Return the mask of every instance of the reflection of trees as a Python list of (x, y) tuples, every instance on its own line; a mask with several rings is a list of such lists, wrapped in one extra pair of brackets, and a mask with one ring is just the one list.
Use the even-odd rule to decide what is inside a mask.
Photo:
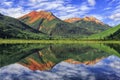
[(0, 67), (14, 63), (20, 61), (22, 59), (23, 59), (29, 55), (34, 53), (35, 52), (44, 48), (45, 46), (46, 45), (41, 45), (37, 44), (39, 45), (35, 44), (2, 44), (4, 45), (0, 45)]
[[(94, 44), (93, 46), (93, 44), (87, 45), (86, 44), (82, 45), (78, 45), (74, 44), (75, 45), (71, 44), (73, 45), (68, 44), (70, 45), (51, 45), (47, 48), (40, 51), (38, 52), (40, 53), (36, 53), (32, 54), (25, 59), (24, 58), (21, 62), (20, 60), (21, 65), (22, 63), (27, 65), (28, 66), (32, 66), (36, 64), (33, 64), (31, 65), (28, 59), (29, 58), (30, 58), (36, 62), (36, 63), (41, 64), (48, 64), (49, 62), (53, 62), (51, 63), (56, 64), (62, 61), (68, 60), (73, 59), (71, 60), (79, 61), (81, 63), (90, 64), (94, 63), (93, 64), (107, 56), (112, 55), (108, 53), (101, 49), (98, 48), (103, 47), (103, 45), (99, 44), (98, 45)], [(43, 65), (39, 66), (36, 68), (33, 69), (39, 69), (37, 68), (42, 66)], [(47, 67), (50, 69), (50, 68), (48, 65)], [(51, 66), (51, 67), (52, 68), (54, 65)], [(40, 69), (43, 70), (43, 69), (44, 68)], [(46, 68), (45, 70), (47, 70)], [(96, 46), (98, 47), (95, 47)], [(72, 61), (71, 62), (72, 64)]]

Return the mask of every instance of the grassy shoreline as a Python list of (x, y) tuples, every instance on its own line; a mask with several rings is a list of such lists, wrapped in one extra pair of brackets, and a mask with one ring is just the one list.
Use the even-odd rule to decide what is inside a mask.
[(111, 40), (107, 41), (109, 40), (105, 41), (103, 41), (97, 40), (99, 41), (95, 40), (26, 40), (18, 39), (20, 40), (16, 39), (0, 39), (0, 44), (11, 44), (24, 43), (36, 43), (49, 44), (73, 44), (77, 43), (75, 44), (86, 43), (120, 43), (120, 41)]

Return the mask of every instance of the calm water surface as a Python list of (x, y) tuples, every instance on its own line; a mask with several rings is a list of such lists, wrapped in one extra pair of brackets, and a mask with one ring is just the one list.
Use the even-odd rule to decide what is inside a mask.
[(120, 80), (120, 44), (89, 44), (85, 43), (87, 44), (1, 44), (0, 47), (0, 80)]

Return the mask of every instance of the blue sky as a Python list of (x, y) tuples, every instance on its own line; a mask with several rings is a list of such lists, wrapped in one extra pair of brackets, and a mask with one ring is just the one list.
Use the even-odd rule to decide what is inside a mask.
[(79, 17), (81, 18), (87, 16), (93, 16), (107, 24), (112, 25), (112, 26), (120, 24), (120, 0), (0, 0), (0, 13), (13, 17), (17, 18), (34, 10), (38, 11), (43, 10), (49, 11), (53, 13), (56, 16), (61, 19), (65, 19), (73, 17)]

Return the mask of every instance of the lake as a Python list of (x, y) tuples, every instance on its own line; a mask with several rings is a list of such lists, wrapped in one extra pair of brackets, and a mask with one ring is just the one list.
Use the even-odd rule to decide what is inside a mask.
[(90, 43), (72, 44), (32, 44), (28, 43), (30, 44), (0, 44), (0, 80), (120, 80), (120, 44), (111, 44), (113, 43), (105, 44)]

